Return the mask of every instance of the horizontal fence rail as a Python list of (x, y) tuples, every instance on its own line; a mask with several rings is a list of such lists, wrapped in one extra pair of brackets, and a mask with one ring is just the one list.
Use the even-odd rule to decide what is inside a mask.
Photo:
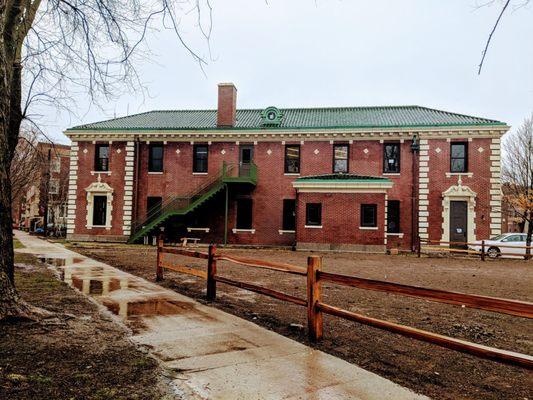
[[(327, 282), (357, 288), (418, 298), (429, 301), (461, 306), (510, 315), (514, 317), (533, 318), (533, 303), (522, 301), (433, 289), (338, 274), (322, 271), (322, 258), (318, 256), (310, 256), (307, 260), (307, 268), (281, 263), (231, 256), (227, 254), (216, 254), (216, 245), (210, 245), (207, 253), (185, 249), (164, 247), (162, 235), (158, 241), (156, 276), (157, 280), (163, 279), (163, 268), (206, 280), (208, 301), (216, 300), (216, 286), (217, 282), (247, 290), (307, 308), (307, 320), (309, 337), (313, 341), (321, 340), (323, 336), (323, 314), (335, 316), (450, 349), (482, 358), (533, 370), (533, 356), (483, 345), (363, 315), (324, 303), (322, 293), (322, 283)], [(217, 272), (217, 261), (224, 261), (244, 266), (274, 271), (306, 277), (306, 300), (279, 291), (221, 276)], [(172, 263), (162, 257), (165, 253), (207, 260), (207, 271)]]
[(188, 250), (184, 249), (174, 248), (163, 247), (161, 250), (162, 253), (168, 253), (177, 255), (181, 255), (195, 258), (208, 259), (208, 253), (197, 251)]
[(307, 305), (306, 300), (298, 298), (297, 297), (280, 292), (274, 290), (251, 284), (242, 282), (219, 276), (215, 275), (215, 281), (223, 283), (244, 289), (265, 295), (279, 300), (286, 301), (302, 306), (306, 307)]
[(436, 289), (432, 289), (381, 281), (319, 271), (317, 274), (319, 280), (336, 283), (342, 285), (382, 292), (392, 293), (419, 298), (431, 301), (463, 306), (513, 315), (528, 318), (533, 318), (533, 303), (485, 296), (467, 294)]
[(476, 356), (508, 364), (524, 367), (529, 369), (533, 369), (533, 357), (528, 355), (490, 347), (422, 330), (366, 316), (348, 311), (319, 302), (316, 306), (319, 310), (331, 315), (339, 317), (395, 333), (408, 337), (423, 341)]
[[(489, 249), (494, 248), (498, 248), (497, 256), (510, 256), (520, 258), (530, 259), (533, 258), (533, 254), (527, 254), (525, 250), (532, 250), (533, 246), (520, 246), (509, 244), (489, 244), (484, 240), (479, 243), (464, 242), (444, 241), (424, 239), (418, 238), (417, 251), (418, 257), (421, 257), (422, 250), (434, 251), (438, 252), (459, 253), (470, 255), (479, 255), (482, 261), (485, 261)], [(515, 253), (502, 251), (498, 249), (523, 249), (524, 252)], [(472, 246), (479, 247), (481, 250), (476, 250), (469, 248)]]
[(238, 264), (252, 267), (261, 268), (293, 274), (305, 276), (307, 275), (306, 269), (292, 265), (283, 263), (277, 263), (260, 260), (234, 257), (222, 254), (214, 257), (218, 260), (223, 260), (232, 262)]

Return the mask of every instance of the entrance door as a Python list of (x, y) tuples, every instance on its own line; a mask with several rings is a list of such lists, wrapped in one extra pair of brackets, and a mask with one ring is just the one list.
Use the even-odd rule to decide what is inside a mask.
[(253, 162), (253, 146), (247, 145), (240, 147), (239, 173), (239, 176), (250, 176), (251, 163)]
[[(467, 242), (467, 201), (450, 201), (450, 242)], [(456, 245), (450, 247), (465, 247), (467, 246)]]

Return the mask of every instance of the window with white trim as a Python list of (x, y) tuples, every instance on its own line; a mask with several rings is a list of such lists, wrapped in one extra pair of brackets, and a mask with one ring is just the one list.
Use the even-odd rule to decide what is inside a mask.
[(237, 199), (237, 204), (236, 229), (252, 229), (252, 199), (248, 198), (244, 198), (240, 199)]
[(375, 204), (362, 204), (361, 207), (361, 222), (360, 226), (363, 227), (377, 227), (377, 205)]
[(322, 224), (322, 204), (320, 203), (307, 203), (306, 206), (306, 225), (309, 226), (321, 226)]

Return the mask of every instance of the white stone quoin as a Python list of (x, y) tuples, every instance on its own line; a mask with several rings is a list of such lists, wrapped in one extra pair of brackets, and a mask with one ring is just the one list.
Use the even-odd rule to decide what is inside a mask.
[(127, 141), (125, 150), (126, 152), (126, 158), (124, 184), (124, 195), (123, 218), (123, 235), (128, 236), (131, 234), (131, 226), (133, 202), (133, 186), (134, 170), (135, 148), (135, 143), (132, 141)]

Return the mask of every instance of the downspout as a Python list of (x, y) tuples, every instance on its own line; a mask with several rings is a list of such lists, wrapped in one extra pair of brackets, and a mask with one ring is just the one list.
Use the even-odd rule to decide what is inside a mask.
[(295, 230), (294, 241), (292, 249), (294, 252), (297, 248), (297, 243), (298, 225), (298, 221), (299, 197), (299, 192), (297, 188), (296, 190), (295, 203)]
[(228, 245), (227, 244), (228, 228), (228, 220), (229, 200), (229, 190), (227, 182), (225, 185), (225, 207), (224, 228), (224, 246)]
[(412, 187), (411, 200), (412, 216), (411, 239), (411, 249), (413, 252), (416, 251), (418, 232), (418, 216), (419, 212), (418, 205), (418, 185), (419, 181), (418, 166), (419, 156), (418, 158), (419, 149), (420, 149), (418, 136), (414, 135), (413, 140), (411, 145), (412, 157)]

